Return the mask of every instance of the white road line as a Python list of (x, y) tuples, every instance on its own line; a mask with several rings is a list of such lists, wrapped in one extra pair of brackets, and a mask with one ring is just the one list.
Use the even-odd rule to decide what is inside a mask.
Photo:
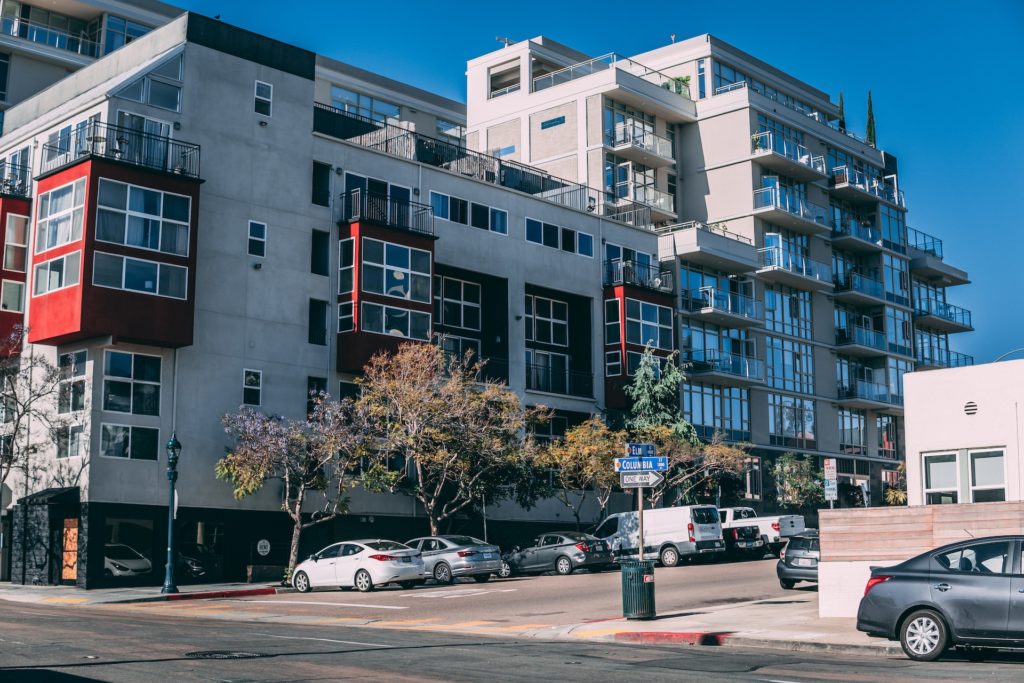
[(400, 610), (408, 609), (408, 606), (394, 606), (373, 604), (367, 603), (363, 604), (357, 603), (350, 603), (323, 601), (307, 601), (285, 600), (246, 600), (243, 602), (254, 603), (279, 604), (294, 604), (313, 605), (334, 606), (357, 607), (385, 609)]
[(383, 648), (389, 648), (393, 646), (376, 643), (366, 643), (355, 641), (350, 641), (310, 637), (283, 636), (273, 634), (257, 633), (252, 635), (283, 639), (288, 639), (326, 642), (359, 646)]
[(424, 592), (414, 592), (402, 594), (400, 597), (404, 598), (435, 599), (443, 598), (447, 599), (467, 597), (471, 597), (495, 593), (505, 593), (516, 592), (518, 589), (458, 589), (443, 591), (443, 590)]

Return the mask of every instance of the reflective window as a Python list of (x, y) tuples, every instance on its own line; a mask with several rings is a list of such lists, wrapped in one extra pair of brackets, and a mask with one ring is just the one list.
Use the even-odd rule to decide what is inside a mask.
[(654, 348), (666, 350), (673, 350), (673, 337), (672, 312), (671, 308), (633, 299), (626, 298), (626, 339), (627, 343), (642, 345), (651, 344)]
[(816, 417), (814, 400), (778, 394), (769, 394), (769, 424), (770, 444), (795, 448), (816, 448)]
[(560, 346), (568, 346), (568, 302), (530, 295), (525, 296), (525, 313), (526, 338), (529, 341)]
[(838, 417), (840, 452), (846, 454), (867, 454), (865, 429), (866, 415), (862, 410), (842, 409), (838, 409)]
[(37, 221), (35, 250), (37, 254), (46, 250), (81, 239), (86, 180), (83, 178), (40, 195), (38, 199), (37, 210), (38, 217)]
[(774, 388), (808, 394), (814, 394), (814, 378), (813, 349), (809, 344), (787, 339), (765, 336), (767, 381)]
[(400, 112), (399, 105), (336, 85), (331, 87), (332, 106), (343, 111), (381, 122), (395, 123), (399, 122)]
[[(169, 193), (101, 178), (99, 182), (96, 240), (187, 257), (189, 248), (191, 197)], [(253, 231), (253, 222), (249, 222), (251, 239)], [(262, 226), (264, 242), (266, 225), (256, 224)], [(250, 252), (252, 254), (252, 243), (250, 239)]]
[(363, 291), (426, 303), (430, 302), (431, 253), (427, 251), (363, 237), (362, 246), (363, 279), (362, 286)]
[(1012, 569), (1010, 554), (1010, 542), (1000, 541), (970, 545), (945, 553), (935, 555), (934, 559), (940, 566), (952, 572), (963, 573), (998, 574), (1008, 574)]
[(1006, 501), (1004, 465), (1004, 451), (984, 451), (969, 453), (970, 470), (971, 503)]
[(105, 353), (103, 399), (103, 410), (107, 411), (155, 416), (160, 415), (161, 358), (157, 356), (108, 350)]
[(922, 456), (924, 481), (925, 504), (958, 504), (958, 484), (959, 480), (958, 467), (958, 459), (955, 453), (947, 454), (931, 454)]

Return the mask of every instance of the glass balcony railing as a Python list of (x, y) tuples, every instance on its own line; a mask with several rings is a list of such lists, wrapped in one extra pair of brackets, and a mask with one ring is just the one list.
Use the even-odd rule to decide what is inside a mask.
[(840, 222), (832, 221), (832, 233), (833, 237), (852, 237), (881, 246), (882, 242), (882, 238), (881, 231), (869, 223), (863, 223), (853, 219), (842, 221)]
[(583, 397), (593, 397), (593, 373), (551, 367), (546, 365), (526, 364), (526, 389), (564, 395)]
[(796, 197), (790, 192), (780, 192), (778, 187), (766, 187), (754, 191), (754, 210), (772, 208), (786, 212), (823, 226), (827, 226), (828, 211), (824, 208), (802, 199)]
[(682, 306), (685, 311), (693, 312), (712, 311), (731, 314), (752, 320), (759, 321), (764, 319), (764, 312), (763, 303), (755, 299), (713, 287), (702, 287), (698, 289), (682, 290)]
[(672, 143), (669, 139), (658, 135), (640, 125), (632, 123), (621, 123), (610, 129), (605, 131), (605, 139), (608, 145), (615, 147), (628, 146), (638, 148), (664, 159), (673, 159)]
[(890, 392), (889, 387), (885, 384), (872, 382), (864, 380), (854, 380), (849, 383), (839, 382), (837, 387), (839, 399), (859, 399), (895, 405), (902, 405), (903, 401), (900, 395)]
[(907, 236), (908, 246), (915, 249), (932, 255), (940, 259), (943, 259), (943, 245), (942, 240), (933, 236), (908, 226), (907, 229)]
[(344, 195), (342, 220), (353, 222), (368, 221), (394, 228), (429, 235), (434, 235), (432, 206), (394, 198), (383, 194), (371, 193), (355, 188)]
[(755, 358), (719, 351), (715, 349), (692, 350), (685, 354), (685, 360), (691, 363), (690, 372), (694, 374), (707, 373), (720, 373), (756, 381), (763, 381), (765, 377), (765, 365), (763, 361)]
[(752, 136), (752, 150), (753, 154), (774, 153), (803, 165), (823, 175), (827, 173), (824, 157), (820, 155), (812, 155), (804, 145), (799, 144), (792, 140), (776, 135), (772, 131), (758, 132)]
[(520, 91), (520, 84), (516, 83), (511, 85), (491, 91), (489, 96), (491, 100), (492, 99), (515, 92)]
[(878, 178), (870, 178), (863, 172), (845, 165), (831, 169), (831, 175), (834, 185), (851, 185), (864, 192), (901, 207), (905, 207), (905, 202), (903, 192), (897, 189), (890, 183)]
[(604, 261), (604, 286), (629, 285), (669, 294), (675, 291), (673, 272), (666, 270), (662, 270), (658, 264), (640, 263), (629, 260), (616, 259)]
[(924, 299), (916, 301), (914, 307), (916, 315), (920, 316), (929, 315), (941, 318), (955, 324), (973, 328), (971, 311), (960, 307), (933, 299)]
[(88, 39), (81, 35), (74, 34), (40, 23), (18, 17), (4, 16), (0, 22), (0, 30), (1, 34), (21, 38), (39, 44), (88, 57), (95, 58), (99, 56), (99, 43)]
[(675, 213), (675, 204), (673, 196), (665, 192), (658, 190), (651, 186), (633, 186), (633, 200), (657, 210), (666, 213)]
[(917, 364), (936, 367), (952, 368), (970, 366), (974, 365), (974, 358), (970, 355), (935, 346), (925, 346), (916, 348), (915, 359)]
[(830, 283), (832, 279), (832, 270), (830, 265), (788, 252), (780, 247), (769, 247), (758, 250), (762, 269), (774, 268), (782, 270), (826, 283)]
[(839, 346), (853, 344), (873, 348), (883, 352), (887, 350), (887, 341), (884, 333), (872, 329), (859, 326), (854, 326), (847, 328), (836, 328), (836, 345)]
[(539, 91), (599, 72), (614, 68), (622, 70), (690, 100), (689, 84), (683, 80), (670, 76), (615, 53), (610, 53), (572, 65), (550, 73), (533, 78), (533, 92)]
[(44, 174), (86, 157), (100, 157), (137, 166), (198, 179), (200, 171), (200, 146), (168, 137), (98, 122), (91, 122), (42, 146), (42, 157), (39, 173)]
[(849, 291), (856, 292), (881, 299), (885, 299), (884, 287), (882, 282), (859, 273), (846, 273), (845, 275), (836, 277), (834, 283), (837, 292), (845, 292)]

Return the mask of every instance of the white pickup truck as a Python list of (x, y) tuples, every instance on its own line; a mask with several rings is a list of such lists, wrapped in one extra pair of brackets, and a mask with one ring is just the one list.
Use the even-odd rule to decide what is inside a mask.
[(777, 556), (789, 537), (804, 531), (805, 527), (804, 517), (797, 515), (788, 515), (765, 517), (758, 517), (756, 513), (752, 508), (743, 507), (719, 508), (722, 530), (737, 527), (744, 527), (756, 523), (766, 546)]

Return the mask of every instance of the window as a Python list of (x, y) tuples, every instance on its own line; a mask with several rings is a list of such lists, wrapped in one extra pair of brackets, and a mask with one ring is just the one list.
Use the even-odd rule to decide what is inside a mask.
[(589, 234), (532, 219), (526, 218), (526, 240), (535, 243), (556, 249), (589, 257), (593, 257), (593, 236)]
[(808, 394), (814, 394), (813, 349), (809, 344), (787, 339), (765, 336), (767, 380), (770, 386), (774, 388)]
[(261, 257), (266, 257), (267, 227), (265, 223), (250, 220), (248, 224), (248, 254), (252, 256)]
[(314, 161), (312, 168), (312, 193), (311, 200), (313, 204), (323, 206), (330, 206), (331, 166), (323, 163)]
[(129, 413), (139, 415), (160, 416), (161, 357), (134, 353), (107, 350), (105, 354), (103, 398), (103, 410), (113, 412)]
[(362, 290), (368, 292), (414, 301), (429, 303), (431, 288), (431, 252), (364, 237), (362, 243)]
[(811, 297), (809, 292), (779, 285), (766, 285), (764, 291), (766, 328), (771, 331), (810, 340), (812, 336), (811, 307)]
[(182, 75), (182, 55), (179, 54), (152, 70), (143, 77), (128, 84), (116, 92), (116, 96), (124, 99), (147, 104), (164, 109), (176, 112), (181, 111)]
[(532, 295), (526, 295), (525, 309), (526, 340), (561, 346), (568, 346), (568, 304), (565, 302)]
[(97, 241), (107, 242), (187, 257), (189, 250), (189, 230), (191, 199), (186, 196), (173, 194), (113, 181), (103, 178), (99, 182), (96, 236)]
[(813, 400), (773, 393), (769, 395), (769, 425), (770, 443), (773, 445), (796, 448), (816, 448), (816, 421), (815, 404)]
[(49, 249), (81, 239), (86, 180), (83, 178), (76, 181), (42, 194), (38, 200), (38, 214), (35, 252), (39, 253)]
[(26, 272), (28, 232), (28, 217), (11, 213), (7, 217), (5, 240), (4, 263), (3, 268), (8, 271), (21, 272)]
[(354, 283), (354, 238), (347, 238), (339, 242), (339, 294), (349, 293), (353, 291)]
[(435, 218), (439, 218), (448, 220), (449, 216), (450, 197), (446, 195), (434, 191), (430, 191), (430, 201)]
[(105, 457), (155, 461), (158, 459), (159, 445), (159, 429), (120, 425), (102, 424), (101, 429), (101, 455)]
[(880, 414), (876, 416), (876, 428), (878, 439), (878, 456), (894, 460), (899, 459), (898, 436), (898, 428), (897, 417), (890, 415)]
[(839, 438), (839, 449), (842, 454), (866, 454), (866, 447), (865, 428), (866, 416), (864, 411), (859, 410), (839, 409), (838, 414)]
[(672, 308), (626, 298), (626, 341), (631, 344), (645, 345), (649, 343), (656, 348), (664, 350), (672, 350), (673, 342)]
[(481, 288), (479, 284), (454, 278), (437, 276), (434, 280), (434, 301), (435, 323), (440, 325), (478, 331), (481, 329)]
[(563, 438), (568, 428), (568, 422), (567, 418), (556, 414), (551, 416), (546, 422), (532, 425), (532, 428), (536, 441), (541, 444), (546, 444)]
[(343, 302), (339, 304), (338, 315), (338, 333), (350, 332), (354, 329), (353, 320), (353, 302)]
[(437, 138), (455, 145), (464, 146), (465, 132), (465, 128), (458, 124), (441, 119), (437, 119), (436, 124)]
[(760, 500), (762, 496), (761, 457), (749, 457), (746, 460), (743, 472), (744, 484), (744, 491), (743, 498), (750, 500)]
[(107, 54), (131, 42), (135, 39), (149, 32), (150, 28), (141, 24), (113, 15), (108, 15), (106, 29), (104, 45), (104, 54)]
[(959, 475), (957, 454), (953, 453), (948, 454), (931, 454), (923, 456), (923, 467), (925, 483), (924, 489), (925, 499), (925, 504), (958, 504)]
[(971, 502), (977, 503), (1005, 501), (1004, 456), (1003, 451), (970, 452), (970, 474)]
[(431, 204), (435, 218), (439, 218), (493, 232), (504, 235), (508, 234), (508, 213), (504, 210), (477, 203), (471, 203), (466, 200), (436, 192), (431, 190), (430, 195)]
[(87, 351), (81, 350), (76, 352), (66, 353), (61, 355), (58, 362), (59, 377), (58, 394), (58, 413), (63, 414), (85, 410), (86, 380), (85, 382), (86, 371)]
[(255, 83), (255, 94), (254, 109), (255, 113), (268, 117), (272, 114), (273, 85), (268, 83), (257, 80)]
[(377, 304), (363, 303), (361, 309), (362, 316), (360, 326), (362, 331), (427, 341), (430, 335), (430, 315), (426, 313)]
[(80, 457), (84, 454), (83, 444), (84, 438), (84, 425), (60, 425), (55, 428), (54, 433), (54, 437), (57, 449), (57, 458), (62, 459)]
[(721, 432), (727, 440), (750, 440), (749, 391), (742, 388), (692, 383), (683, 383), (683, 417), (693, 425), (701, 438), (709, 439), (717, 432)]
[(179, 299), (187, 299), (187, 290), (188, 268), (96, 251), (94, 254), (93, 285)]
[(471, 338), (455, 336), (447, 334), (439, 337), (438, 341), (447, 358), (455, 357), (464, 359), (467, 353), (471, 353), (471, 362), (476, 362), (481, 360), (480, 346), (480, 340)]
[(621, 318), (620, 303), (619, 299), (610, 299), (605, 301), (605, 345), (619, 344), (621, 341)]
[(889, 254), (883, 254), (883, 263), (885, 295), (888, 301), (905, 306), (910, 304), (909, 293), (910, 284), (909, 271), (909, 263), (907, 259)]
[(308, 312), (308, 343), (319, 345), (327, 345), (327, 328), (328, 302), (314, 299), (309, 299)]
[[(399, 122), (400, 110), (399, 105), (335, 85), (331, 89), (332, 106), (341, 110), (381, 122), (395, 123)], [(437, 124), (439, 129), (442, 121)]]
[(34, 285), (33, 296), (38, 296), (67, 287), (77, 285), (79, 281), (81, 252), (75, 252), (37, 265), (34, 270)]
[(329, 276), (330, 233), (325, 231), (317, 230), (312, 230), (311, 237), (310, 272), (317, 275)]
[[(0, 100), (7, 101), (7, 94), (10, 59), (10, 54), (6, 53), (0, 53)], [(2, 123), (2, 119), (0, 119), (0, 123)]]
[(3, 280), (2, 285), (2, 292), (0, 292), (0, 310), (13, 312), (22, 313), (24, 309), (24, 292), (25, 284), (19, 281)]
[(262, 371), (247, 369), (243, 369), (243, 404), (257, 406), (261, 405), (262, 379)]
[(621, 351), (605, 352), (605, 373), (608, 377), (621, 375), (622, 371), (622, 362)]
[(945, 569), (954, 572), (992, 574), (1009, 574), (1012, 569), (1010, 558), (1010, 543), (1005, 541), (999, 541), (970, 545), (948, 552), (934, 556), (935, 561)]

